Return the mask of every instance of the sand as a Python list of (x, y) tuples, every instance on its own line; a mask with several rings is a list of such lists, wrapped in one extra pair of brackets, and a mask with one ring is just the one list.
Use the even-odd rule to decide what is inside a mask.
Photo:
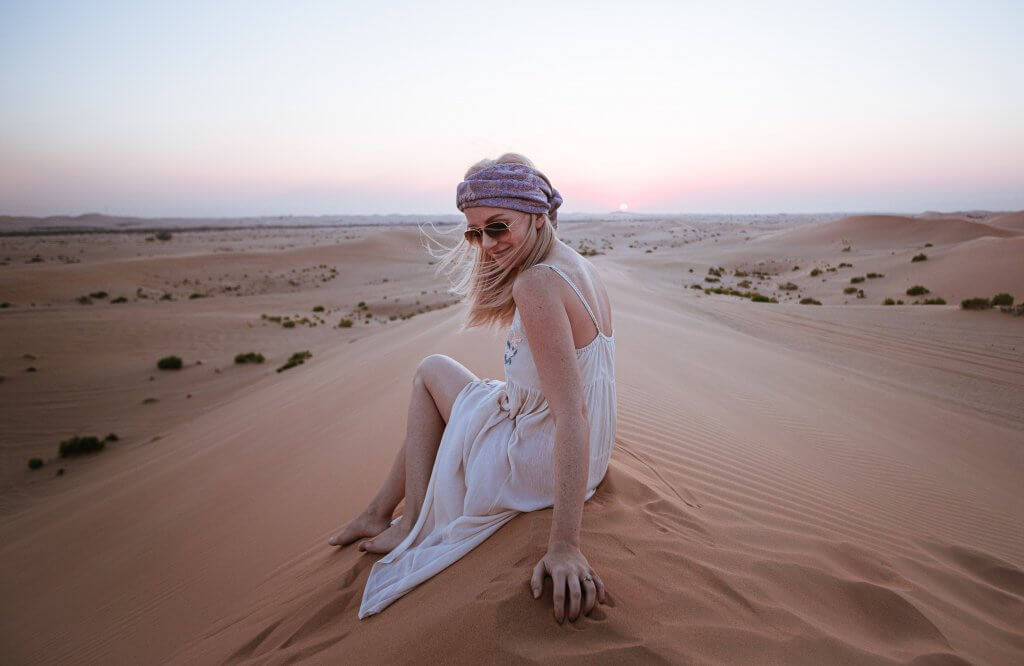
[[(561, 235), (579, 249), (593, 248), (613, 301), (618, 352), (619, 429), (608, 475), (584, 513), (583, 550), (608, 585), (609, 603), (573, 624), (555, 624), (549, 598), (532, 600), (527, 580), (545, 545), (551, 511), (520, 515), (476, 550), (375, 617), (356, 619), (362, 588), (375, 557), (325, 543), (372, 495), (401, 442), (410, 381), (419, 359), (431, 353), (452, 354), (480, 376), (501, 377), (501, 334), (485, 331), (459, 332), (464, 307), (447, 294), (414, 228), (234, 229), (175, 233), (171, 241), (146, 241), (144, 233), (0, 237), (0, 361), (0, 599), (0, 660), (4, 663), (163, 663), (534, 662), (859, 664), (864, 663), (1022, 663), (1024, 653), (1024, 319), (1000, 311), (960, 311), (959, 299), (1007, 292), (1024, 299), (1022, 213), (1000, 215), (711, 220), (615, 218), (564, 223)], [(101, 453), (61, 460), (56, 445), (71, 435), (118, 435)], [(780, 302), (764, 304), (692, 286), (753, 289)], [(184, 359), (179, 371), (158, 371), (155, 360), (170, 353)], [(235, 365), (234, 355), (251, 350), (267, 356), (264, 364)], [(298, 368), (274, 372), (295, 351), (313, 354)], [(917, 298), (904, 292), (916, 283), (931, 291)], [(28, 470), (30, 456), (45, 460), (42, 469)], [(289, 329), (268, 316), (302, 321)], [(913, 305), (940, 296), (949, 305)]]

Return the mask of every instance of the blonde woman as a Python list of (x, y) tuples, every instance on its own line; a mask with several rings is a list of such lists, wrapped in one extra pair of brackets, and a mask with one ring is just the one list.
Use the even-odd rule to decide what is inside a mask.
[[(417, 585), (454, 563), (519, 513), (554, 507), (547, 552), (532, 571), (531, 587), (534, 598), (541, 598), (545, 575), (553, 579), (554, 619), (574, 621), (606, 598), (603, 582), (584, 556), (580, 537), (583, 506), (605, 475), (614, 440), (616, 421), (615, 352), (610, 302), (596, 267), (556, 237), (557, 211), (563, 200), (547, 178), (525, 157), (512, 153), (471, 166), (457, 190), (456, 204), (467, 220), (463, 240), (448, 253), (441, 265), (456, 276), (455, 290), (466, 295), (469, 307), (467, 326), (492, 325), (508, 327), (504, 353), (505, 380), (481, 379), (452, 358), (435, 354), (422, 360), (414, 379), (405, 441), (384, 484), (367, 508), (328, 543), (340, 547), (361, 540), (359, 550), (387, 554), (374, 564), (365, 587), (359, 618), (378, 613)], [(404, 497), (404, 514), (392, 521), (392, 513)]]

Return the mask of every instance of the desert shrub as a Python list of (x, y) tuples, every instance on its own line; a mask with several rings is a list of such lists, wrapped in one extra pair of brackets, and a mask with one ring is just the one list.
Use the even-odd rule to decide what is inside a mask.
[(904, 303), (904, 301), (900, 299), (899, 298), (896, 302), (897, 305), (903, 305)]
[(923, 295), (931, 292), (923, 285), (914, 285), (906, 290), (906, 295), (913, 296)]
[(97, 291), (89, 294), (90, 298), (98, 299), (102, 299), (107, 298), (108, 294), (106, 291)]
[(1014, 297), (1008, 293), (999, 293), (992, 297), (991, 302), (991, 306), (1012, 306), (1014, 302)]
[(290, 320), (286, 320), (282, 322), (282, 327), (285, 328), (294, 328), (296, 324), (294, 321)]
[(862, 289), (857, 291), (857, 295), (855, 296), (859, 299), (861, 299), (865, 298), (865, 293)]
[(41, 468), (44, 464), (43, 460), (37, 457), (35, 457), (28, 460), (28, 468), (31, 470), (35, 470)]
[(291, 355), (286, 363), (277, 369), (278, 373), (302, 364), (313, 355), (308, 351), (302, 351), (300, 352), (296, 352)]
[(59, 449), (59, 455), (65, 458), (69, 456), (97, 452), (104, 448), (105, 442), (94, 436), (81, 437), (76, 435), (67, 440), (60, 442)]
[(886, 298), (883, 302), (883, 305), (890, 306), (895, 305), (896, 303), (894, 299), (890, 298)]
[(735, 270), (734, 271), (734, 276), (737, 277), (744, 277), (744, 278), (749, 276), (748, 272), (737, 269)]
[[(353, 324), (353, 319), (344, 318), (339, 321), (338, 326), (342, 328), (350, 328)], [(693, 285), (699, 288), (699, 285)]]
[(936, 298), (925, 299), (922, 304), (929, 305), (945, 305), (946, 301), (940, 297), (934, 297)]
[(196, 299), (205, 298), (206, 296), (207, 295), (200, 293), (197, 292), (190, 294), (189, 299)]
[(800, 300), (800, 304), (809, 305), (821, 305), (821, 301), (808, 297)]
[(929, 242), (927, 243), (926, 243), (924, 247), (933, 247), (933, 244)]
[(694, 283), (695, 284), (691, 284), (690, 287), (692, 289), (702, 289), (701, 285)]
[(714, 267), (708, 268), (708, 274), (717, 277), (721, 277), (723, 273), (722, 269)]
[(791, 282), (788, 282), (783, 284), (779, 284), (778, 287), (779, 289), (787, 291), (793, 291), (799, 288), (796, 284)]
[(855, 276), (850, 278), (850, 283), (852, 284), (856, 284), (861, 283), (865, 281), (865, 277), (863, 276)]
[(127, 298), (123, 296), (120, 296), (110, 301), (112, 302), (110, 303), (120, 304), (118, 303), (123, 303), (127, 302)]
[(82, 295), (84, 296), (80, 296), (76, 299), (79, 304), (88, 305), (92, 304), (92, 300), (87, 296)]
[(916, 262), (925, 261), (928, 259), (927, 255), (923, 253), (919, 253), (921, 254), (916, 255), (912, 258), (912, 262)]
[(855, 287), (850, 286), (852, 287), (848, 287), (844, 288), (843, 293), (846, 294), (852, 294), (857, 292), (859, 290)]
[(326, 309), (321, 305), (317, 305), (312, 308), (312, 312), (322, 312)]
[(884, 278), (884, 274), (874, 272), (870, 272), (866, 274), (867, 279)]
[(172, 239), (172, 233), (169, 231), (163, 230), (155, 233), (154, 235), (157, 240), (164, 241), (168, 241)]
[(825, 269), (829, 272), (836, 272), (838, 268), (834, 267), (828, 267)]
[(161, 296), (159, 300), (164, 301), (169, 301), (173, 300), (173, 298), (171, 294), (167, 292), (164, 292)]
[(841, 251), (844, 252), (850, 252), (851, 250), (851, 246), (844, 246)]
[(356, 306), (360, 309), (367, 309), (367, 305), (365, 301), (360, 301)]
[(737, 282), (737, 286), (747, 289), (751, 287), (751, 284), (750, 280), (743, 279), (738, 284)]
[(721, 281), (718, 277), (714, 277), (709, 275), (705, 277), (704, 281), (710, 283), (717, 283)]
[(119, 437), (114, 433), (110, 432), (104, 439), (105, 442), (114, 442), (119, 441)]
[(234, 361), (236, 364), (257, 363), (263, 363), (265, 359), (261, 353), (253, 352), (249, 352), (245, 353), (240, 353), (235, 356)]
[(815, 268), (811, 270), (810, 275), (811, 277), (815, 277), (821, 274), (822, 273), (821, 269), (817, 268)]
[(0, 304), (0, 308), (7, 308), (11, 307), (11, 304), (8, 302), (3, 302), (1, 303)]
[(759, 302), (768, 303), (777, 302), (777, 299), (771, 298), (768, 297), (759, 293), (753, 293), (750, 297), (751, 302)]
[(841, 268), (852, 268), (854, 264), (844, 262), (840, 263), (838, 267)]
[(169, 355), (158, 360), (157, 367), (162, 370), (168, 370), (172, 369), (176, 370), (182, 368), (183, 363), (181, 358), (173, 355)]
[(979, 310), (991, 308), (991, 302), (986, 298), (974, 297), (976, 298), (966, 299), (961, 301), (961, 309), (968, 309)]

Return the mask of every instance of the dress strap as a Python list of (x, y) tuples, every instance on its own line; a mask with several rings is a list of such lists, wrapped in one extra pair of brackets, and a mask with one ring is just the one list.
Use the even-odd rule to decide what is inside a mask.
[(581, 291), (567, 275), (567, 274), (557, 267), (556, 266), (544, 263), (539, 263), (534, 266), (542, 266), (550, 268), (563, 278), (572, 288), (576, 293), (582, 302), (592, 320), (598, 333), (601, 334), (601, 328), (595, 316), (593, 311)]

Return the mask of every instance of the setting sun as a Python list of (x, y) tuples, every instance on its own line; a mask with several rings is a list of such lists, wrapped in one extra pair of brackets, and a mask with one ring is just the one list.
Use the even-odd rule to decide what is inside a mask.
[(627, 203), (620, 203), (619, 206), (619, 210), (623, 212), (625, 212), (628, 208), (628, 207)]

